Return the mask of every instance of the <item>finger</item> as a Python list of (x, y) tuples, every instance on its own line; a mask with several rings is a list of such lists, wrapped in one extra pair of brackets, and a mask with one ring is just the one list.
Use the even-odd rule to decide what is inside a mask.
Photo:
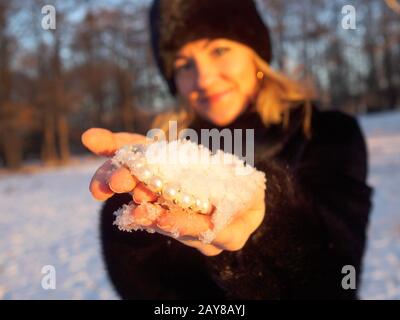
[(101, 166), (99, 168), (95, 173), (90, 182), (89, 189), (95, 199), (103, 201), (111, 197), (114, 193), (110, 188), (107, 182), (110, 175), (114, 167), (111, 162), (111, 160), (108, 160)]
[(157, 200), (158, 196), (158, 195), (147, 188), (144, 183), (140, 182), (136, 185), (136, 186), (133, 191), (133, 200), (138, 204), (145, 202), (153, 202)]
[(189, 236), (197, 238), (204, 232), (212, 228), (212, 224), (211, 219), (209, 215), (204, 215), (195, 213), (191, 213), (183, 211), (173, 210), (175, 211), (167, 211), (158, 218), (157, 222), (157, 226), (162, 230), (168, 232), (174, 231), (178, 232), (180, 236)]
[(131, 175), (130, 171), (126, 168), (125, 167), (121, 167), (117, 169), (111, 174), (111, 175), (109, 179), (109, 186), (112, 191), (116, 193), (124, 193), (132, 191), (136, 186), (138, 182), (137, 178)]
[(166, 210), (159, 205), (155, 205), (150, 203), (146, 203), (141, 205), (140, 205), (133, 209), (131, 213), (134, 218), (135, 223), (136, 223), (145, 227), (155, 227), (155, 222), (160, 215)]
[(82, 144), (86, 147), (92, 152), (98, 155), (108, 157), (113, 156), (116, 150), (127, 144), (132, 144), (147, 143), (148, 139), (144, 136), (139, 134), (120, 132), (122, 133), (113, 133), (107, 129), (97, 128), (91, 128), (84, 132), (81, 137)]
[(108, 157), (113, 155), (116, 149), (116, 144), (112, 132), (106, 129), (98, 128), (91, 128), (84, 132), (81, 137), (82, 144), (95, 154)]
[(178, 238), (176, 235), (161, 229), (160, 229), (156, 223), (159, 217), (166, 214), (167, 210), (162, 207), (161, 206), (149, 203), (145, 203), (140, 205), (132, 210), (132, 214), (136, 223), (144, 227), (149, 227), (153, 228), (157, 232), (166, 236), (171, 237), (177, 240), (186, 245), (197, 249), (204, 254), (208, 256), (216, 255), (223, 251), (219, 248), (218, 248), (211, 244), (205, 244), (200, 241), (189, 236), (183, 236), (179, 235)]
[(149, 227), (155, 229), (155, 231), (161, 234), (175, 239), (188, 246), (195, 248), (201, 252), (205, 255), (210, 256), (214, 256), (222, 252), (223, 250), (211, 244), (205, 244), (200, 241), (189, 236), (176, 236), (176, 234), (168, 232), (158, 227), (157, 222), (160, 216), (164, 215), (168, 211), (161, 206), (150, 203), (145, 203), (138, 206), (132, 210), (131, 214), (133, 215), (135, 223), (144, 227)]

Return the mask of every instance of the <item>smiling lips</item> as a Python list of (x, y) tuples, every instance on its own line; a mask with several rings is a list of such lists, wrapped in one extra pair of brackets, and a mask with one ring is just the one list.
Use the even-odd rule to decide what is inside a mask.
[(231, 90), (227, 90), (218, 93), (205, 96), (204, 96), (201, 98), (200, 99), (201, 102), (206, 103), (215, 103), (217, 102), (226, 96), (233, 91)]

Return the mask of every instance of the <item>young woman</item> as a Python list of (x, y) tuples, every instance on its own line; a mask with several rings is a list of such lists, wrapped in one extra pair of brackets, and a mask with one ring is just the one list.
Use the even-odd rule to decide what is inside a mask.
[[(365, 243), (371, 192), (366, 183), (367, 169), (367, 154), (364, 138), (355, 119), (339, 112), (322, 112), (310, 103), (310, 97), (302, 87), (270, 68), (271, 48), (268, 31), (251, 0), (231, 1), (226, 0), (210, 1), (159, 0), (153, 3), (150, 18), (154, 53), (161, 72), (182, 107), (175, 118), (181, 128), (192, 128), (198, 132), (203, 128), (255, 129), (255, 167), (265, 172), (267, 179), (267, 189), (255, 194), (251, 207), (222, 231), (210, 245), (196, 240), (196, 236), (210, 224), (209, 216), (199, 214), (195, 223), (187, 224), (184, 217), (165, 210), (157, 221), (152, 221), (145, 212), (132, 212), (145, 225), (157, 226), (155, 235), (144, 232), (124, 233), (113, 226), (113, 212), (133, 198), (128, 192), (132, 192), (136, 201), (150, 201), (154, 195), (123, 169), (114, 170), (108, 161), (96, 172), (89, 188), (96, 199), (107, 200), (101, 212), (101, 230), (104, 259), (111, 279), (120, 296), (127, 299), (159, 299), (216, 298), (225, 299), (356, 298), (356, 289), (343, 286), (345, 265), (354, 267), (356, 280), (359, 279)], [(127, 133), (112, 133), (104, 129), (92, 128), (84, 133), (82, 141), (91, 151), (101, 155), (112, 155), (117, 148), (127, 143), (144, 142), (144, 136)], [(178, 226), (182, 236), (175, 240), (170, 233), (170, 225)], [(164, 127), (165, 117), (156, 121), (156, 126)]]

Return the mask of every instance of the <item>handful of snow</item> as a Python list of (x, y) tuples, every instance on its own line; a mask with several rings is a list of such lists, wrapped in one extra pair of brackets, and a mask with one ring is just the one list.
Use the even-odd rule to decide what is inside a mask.
[[(249, 165), (235, 155), (218, 150), (214, 155), (210, 150), (201, 145), (185, 140), (175, 140), (171, 142), (160, 141), (145, 145), (128, 145), (118, 150), (112, 159), (112, 163), (117, 167), (123, 166), (129, 169), (131, 173), (153, 191), (159, 194), (157, 203), (171, 210), (183, 210), (191, 214), (211, 214), (212, 228), (202, 233), (199, 238), (203, 243), (210, 243), (218, 232), (230, 223), (235, 214), (247, 208), (254, 195), (261, 188), (265, 189), (265, 174)], [(132, 201), (129, 205), (125, 205), (114, 213), (116, 217), (114, 223), (121, 231), (143, 230), (154, 232), (153, 228), (144, 228), (136, 223), (131, 213), (136, 204)], [(179, 237), (179, 232), (174, 232), (173, 237)]]

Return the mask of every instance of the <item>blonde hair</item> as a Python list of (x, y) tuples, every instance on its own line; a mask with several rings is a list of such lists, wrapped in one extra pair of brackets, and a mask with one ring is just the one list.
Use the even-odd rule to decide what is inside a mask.
[(304, 109), (303, 130), (305, 135), (309, 137), (311, 134), (311, 120), (312, 112), (311, 101), (315, 95), (313, 88), (311, 86), (301, 85), (282, 73), (272, 69), (267, 63), (256, 54), (255, 61), (257, 68), (263, 75), (257, 97), (255, 103), (256, 110), (259, 114), (263, 122), (266, 126), (270, 124), (282, 124), (285, 129), (289, 126), (289, 120), (290, 110), (304, 104)]
[[(314, 95), (313, 89), (309, 87), (300, 85), (299, 83), (291, 79), (282, 73), (272, 69), (261, 57), (254, 53), (255, 57), (254, 61), (256, 65), (259, 81), (258, 93), (253, 102), (255, 106), (255, 110), (259, 115), (265, 125), (276, 124), (282, 124), (283, 128), (288, 128), (290, 110), (304, 104), (303, 132), (307, 137), (311, 137), (311, 112), (312, 114), (311, 100)], [(182, 97), (178, 96), (178, 109), (160, 114), (155, 119), (152, 124), (152, 128), (159, 128), (168, 134), (168, 121), (177, 121), (178, 127), (178, 132), (188, 126), (195, 117), (195, 113)]]

